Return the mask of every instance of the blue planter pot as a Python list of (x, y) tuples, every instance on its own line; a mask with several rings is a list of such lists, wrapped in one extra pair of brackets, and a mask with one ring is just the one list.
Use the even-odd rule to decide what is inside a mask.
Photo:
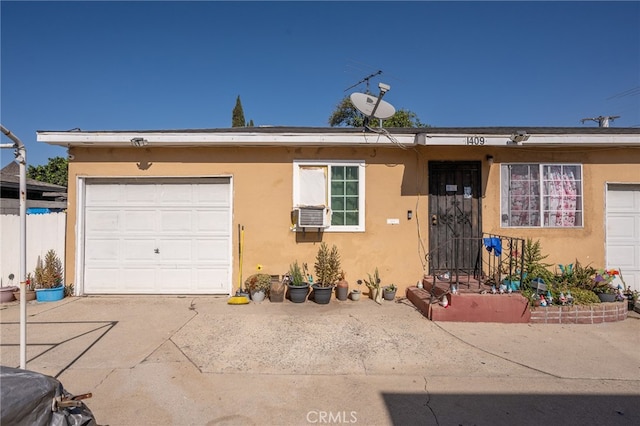
[(64, 297), (64, 291), (65, 289), (63, 285), (58, 286), (53, 288), (43, 289), (36, 289), (36, 300), (39, 302), (49, 302), (62, 300)]

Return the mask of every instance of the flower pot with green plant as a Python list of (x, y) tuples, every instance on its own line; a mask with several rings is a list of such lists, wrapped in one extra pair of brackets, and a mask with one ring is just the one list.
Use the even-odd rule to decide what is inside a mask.
[(314, 265), (314, 269), (316, 274), (316, 282), (312, 285), (313, 290), (314, 302), (321, 304), (328, 304), (330, 300), (333, 288), (340, 275), (340, 256), (337, 248), (334, 244), (330, 250), (325, 242), (322, 242), (319, 247)]
[(245, 282), (245, 288), (249, 290), (252, 300), (257, 303), (262, 302), (265, 298), (271, 286), (271, 275), (264, 273), (256, 273), (247, 278)]
[(612, 285), (614, 279), (620, 272), (612, 268), (611, 270), (599, 269), (594, 279), (594, 285), (592, 290), (602, 302), (615, 302), (619, 292), (617, 288)]
[(44, 263), (39, 256), (36, 267), (34, 271), (35, 288), (37, 300), (46, 302), (60, 300), (64, 298), (63, 271), (62, 262), (53, 248), (46, 253)]
[(393, 301), (395, 298), (397, 290), (397, 286), (395, 284), (391, 284), (384, 287), (383, 296), (384, 300), (391, 301)]
[(377, 266), (373, 274), (368, 274), (368, 279), (363, 280), (369, 289), (369, 294), (370, 298), (380, 304), (382, 303), (382, 298), (383, 298), (381, 289), (380, 284), (381, 286), (381, 280), (379, 274)]
[(290, 264), (288, 273), (284, 277), (283, 281), (287, 284), (289, 297), (293, 303), (303, 303), (307, 297), (309, 289), (309, 284), (305, 277), (302, 269), (296, 260), (294, 263)]

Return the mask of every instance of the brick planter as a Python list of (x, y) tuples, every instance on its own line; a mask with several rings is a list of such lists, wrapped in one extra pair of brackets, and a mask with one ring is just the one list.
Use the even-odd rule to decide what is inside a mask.
[(530, 322), (541, 324), (596, 324), (600, 323), (622, 321), (627, 318), (627, 304), (624, 300), (623, 302), (611, 302), (588, 305), (566, 306), (537, 307), (531, 310)]

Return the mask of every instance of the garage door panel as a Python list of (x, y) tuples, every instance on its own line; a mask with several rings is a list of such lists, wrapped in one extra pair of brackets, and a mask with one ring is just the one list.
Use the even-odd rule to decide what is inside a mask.
[(194, 188), (194, 196), (198, 203), (211, 206), (230, 207), (230, 196), (229, 185), (211, 184), (206, 185), (200, 185)]
[(161, 230), (168, 232), (191, 232), (195, 230), (194, 227), (193, 212), (190, 210), (179, 210), (169, 209), (167, 210), (161, 210), (160, 212)]
[(638, 212), (640, 209), (640, 190), (625, 189), (624, 187), (618, 187), (615, 189), (608, 191), (607, 204), (608, 211), (613, 212)]
[(201, 262), (207, 262), (221, 264), (229, 264), (230, 260), (230, 254), (228, 248), (229, 244), (229, 240), (225, 238), (200, 239), (196, 240), (196, 261)]
[(90, 191), (86, 191), (86, 195), (85, 206), (112, 206), (120, 201), (120, 189), (118, 185), (93, 185)]
[(155, 265), (145, 265), (147, 266), (138, 265), (136, 266), (130, 266), (121, 274), (119, 279), (121, 283), (121, 292), (126, 293), (145, 293), (154, 292), (155, 286), (157, 271)]
[(110, 265), (98, 266), (91, 269), (85, 274), (85, 281), (90, 283), (95, 292), (113, 292), (115, 287), (117, 291), (122, 285), (119, 275), (119, 268), (115, 266), (115, 263)]
[(163, 262), (185, 262), (189, 261), (193, 258), (192, 249), (193, 243), (192, 239), (184, 239), (180, 240), (176, 239), (159, 239), (160, 255)]
[(87, 262), (106, 261), (110, 261), (114, 262), (118, 261), (119, 255), (119, 240), (112, 238), (93, 238), (86, 241), (85, 259)]
[(121, 205), (125, 206), (148, 205), (156, 205), (157, 195), (156, 185), (150, 184), (126, 184), (121, 186), (121, 194), (120, 201)]
[(225, 292), (227, 284), (230, 280), (229, 275), (226, 268), (198, 268), (195, 272), (195, 280), (193, 281), (194, 285), (193, 292), (200, 293), (204, 292), (209, 288), (211, 288), (218, 293)]
[(159, 190), (160, 191), (159, 204), (162, 205), (175, 205), (173, 204), (191, 205), (193, 201), (192, 185), (168, 184), (162, 184)]
[(108, 233), (118, 231), (120, 226), (120, 216), (117, 211), (96, 209), (98, 210), (91, 210), (86, 212), (86, 232), (103, 232)]
[(123, 231), (134, 232), (140, 233), (141, 232), (155, 232), (157, 228), (157, 221), (156, 219), (157, 215), (155, 209), (128, 209), (120, 211), (121, 219), (120, 221), (123, 223)]
[(609, 216), (607, 230), (608, 236), (617, 240), (622, 240), (637, 241), (640, 237), (640, 218), (629, 215), (613, 214)]
[(175, 268), (163, 268), (159, 269), (158, 288), (173, 293), (191, 293), (190, 284), (192, 281), (192, 267), (177, 267)]
[(85, 188), (85, 224), (84, 289), (85, 293), (200, 294), (228, 294), (231, 290), (231, 241), (230, 182), (228, 178), (210, 179), (158, 179), (141, 183), (115, 179), (88, 181)]
[(640, 269), (640, 256), (639, 249), (632, 245), (625, 246), (623, 245), (617, 245), (609, 249), (609, 255), (616, 260), (616, 268), (627, 269)]
[(230, 227), (230, 217), (228, 211), (220, 209), (216, 209), (212, 210), (199, 210), (195, 212), (196, 218), (195, 224), (197, 232), (207, 232), (228, 234)]
[(122, 246), (121, 254), (122, 254), (121, 262), (134, 262), (145, 261), (149, 262), (153, 261), (157, 261), (157, 255), (154, 250), (157, 248), (156, 239), (148, 237), (147, 238), (141, 237), (129, 238), (121, 240)]

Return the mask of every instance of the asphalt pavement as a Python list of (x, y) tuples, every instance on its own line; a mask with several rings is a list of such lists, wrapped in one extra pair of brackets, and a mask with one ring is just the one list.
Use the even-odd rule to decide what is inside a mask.
[[(632, 312), (626, 321), (593, 325), (549, 325), (478, 323), (435, 323), (428, 320), (405, 299), (379, 304), (364, 298), (358, 302), (333, 300), (327, 305), (268, 302), (229, 306), (226, 297), (186, 296), (97, 296), (66, 298), (59, 302), (27, 303), (27, 369), (54, 376), (73, 394), (93, 393), (85, 402), (101, 425), (309, 425), (320, 424), (395, 425), (640, 425), (640, 315)], [(1, 365), (19, 367), (19, 304), (15, 302), (0, 305)]]

